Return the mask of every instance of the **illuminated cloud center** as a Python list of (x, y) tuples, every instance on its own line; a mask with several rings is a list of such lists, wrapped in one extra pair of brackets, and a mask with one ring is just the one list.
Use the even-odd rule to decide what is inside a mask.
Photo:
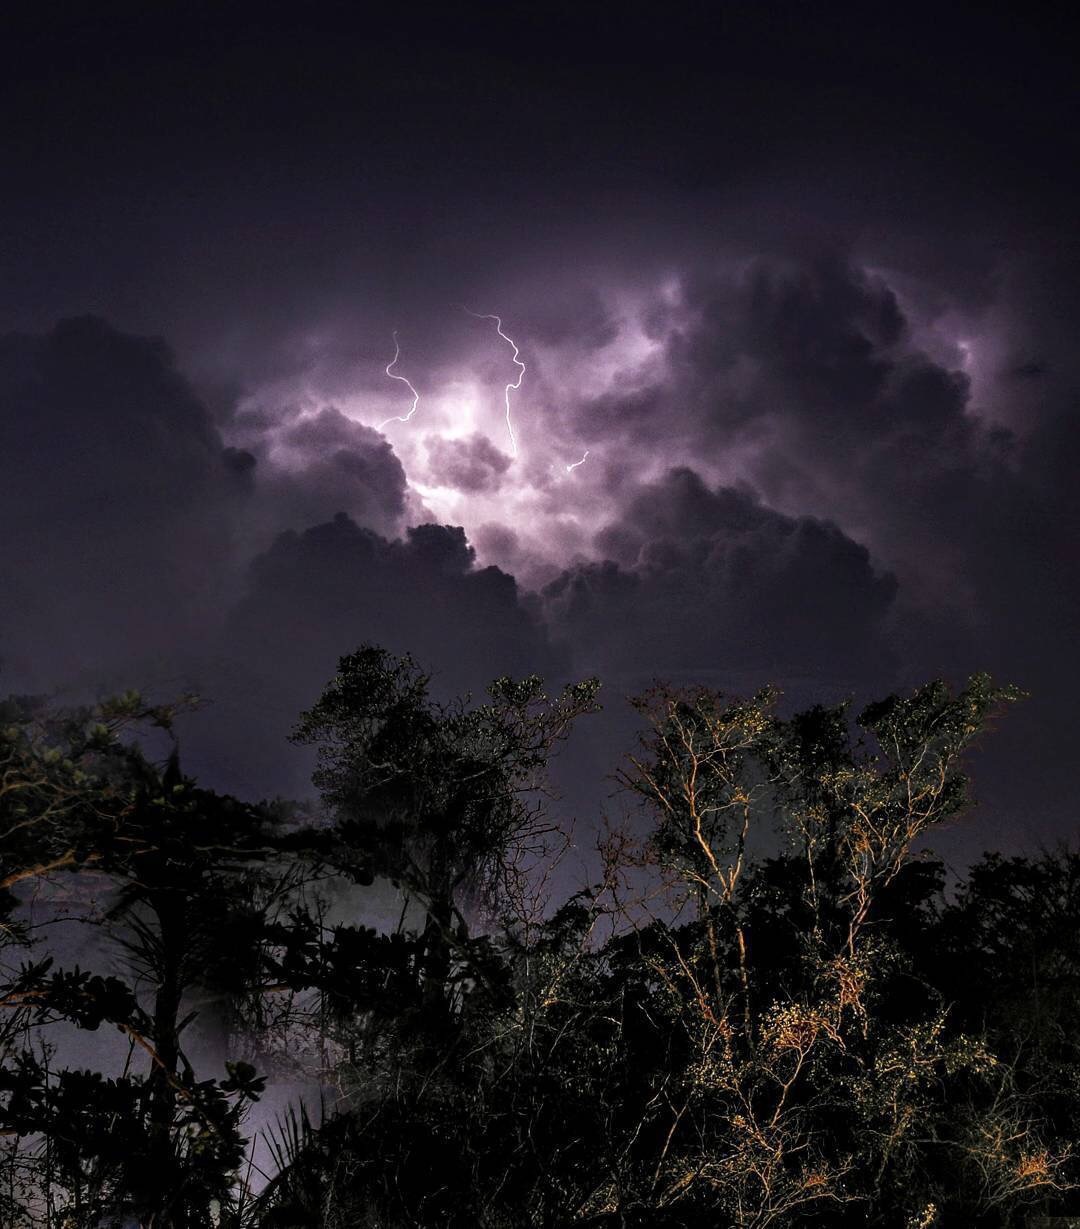
[[(745, 287), (754, 273), (748, 265), (710, 283), (706, 293), (723, 305), (713, 325), (701, 287), (688, 291), (672, 276), (647, 289), (610, 290), (603, 299), (599, 326), (561, 325), (516, 308), (524, 323), (507, 330), (504, 315), (463, 310), (473, 319), (491, 322), (495, 336), (508, 347), (517, 377), (493, 387), (475, 376), (478, 354), (467, 336), (455, 343), (429, 325), (422, 349), (404, 354), (395, 330), (393, 357), (380, 370), (352, 372), (353, 391), (321, 386), (315, 377), (290, 397), (295, 425), (334, 406), (352, 421), (388, 436), (411, 491), (406, 523), (433, 520), (463, 526), (485, 558), (481, 529), (489, 527), (488, 541), (505, 544), (511, 537), (532, 556), (563, 562), (577, 555), (596, 556), (595, 535), (617, 515), (621, 492), (638, 483), (655, 482), (672, 466), (689, 465), (712, 485), (756, 485), (764, 465), (800, 465), (789, 424), (802, 412), (777, 399), (776, 375), (783, 373), (783, 355), (769, 359), (771, 342), (741, 327), (748, 308)], [(920, 353), (941, 369), (961, 373), (971, 381), (973, 410), (990, 342), (978, 322), (952, 313), (923, 319), (905, 296), (896, 295), (907, 330), (880, 344), (882, 354)], [(289, 450), (283, 418), (263, 452), (284, 468), (302, 468), (311, 461)], [(893, 283), (884, 270), (862, 269), (850, 276), (868, 278), (866, 294), (888, 296)], [(766, 485), (759, 488), (767, 501), (785, 497)], [(808, 493), (800, 486), (793, 497), (796, 503)], [(861, 533), (860, 521), (851, 519), (851, 531)], [(824, 504), (815, 514), (834, 515)]]

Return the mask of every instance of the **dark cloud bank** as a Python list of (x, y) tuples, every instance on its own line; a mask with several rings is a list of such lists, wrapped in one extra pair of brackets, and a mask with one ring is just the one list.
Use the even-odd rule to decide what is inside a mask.
[[(653, 325), (664, 359), (640, 387), (560, 407), (587, 445), (604, 452), (590, 479), (608, 511), (588, 557), (564, 561), (540, 591), (527, 591), (499, 567), (480, 565), (461, 527), (409, 523), (407, 477), (387, 441), (330, 406), (309, 417), (273, 406), (274, 453), (256, 415), (213, 417), (160, 341), (125, 335), (97, 318), (67, 319), (43, 336), (11, 335), (0, 341), (0, 593), (5, 688), (51, 690), (65, 697), (136, 684), (164, 693), (194, 684), (212, 701), (185, 731), (185, 755), (211, 782), (246, 794), (303, 791), (306, 765), (283, 742), (297, 712), (314, 698), (340, 655), (366, 639), (418, 656), (448, 693), (479, 687), (496, 674), (538, 671), (555, 680), (595, 670), (609, 683), (610, 725), (569, 756), (566, 772), (595, 779), (577, 798), (591, 808), (607, 793), (599, 779), (629, 729), (619, 697), (658, 676), (746, 691), (770, 680), (786, 687), (792, 703), (865, 695), (984, 667), (1033, 691), (979, 767), (985, 817), (978, 842), (1017, 846), (1070, 834), (1076, 569), (1078, 424), (1064, 347), (1036, 346), (1029, 313), (979, 372), (930, 356), (917, 336), (919, 321), (883, 277), (836, 257), (801, 263), (759, 260), (720, 277), (687, 279), (677, 304), (657, 304)], [(461, 490), (513, 481), (501, 454), (474, 439), (440, 443)], [(1018, 397), (1038, 406), (1012, 426), (979, 407)], [(637, 477), (639, 456), (672, 461), (655, 476)], [(739, 474), (717, 477), (727, 455), (740, 456)]]

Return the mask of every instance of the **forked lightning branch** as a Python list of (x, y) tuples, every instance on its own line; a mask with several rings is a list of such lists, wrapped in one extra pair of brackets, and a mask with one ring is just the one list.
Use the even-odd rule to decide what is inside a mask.
[[(520, 390), (526, 371), (526, 366), (520, 356), (520, 350), (516, 342), (504, 331), (502, 319), (499, 315), (490, 313), (477, 313), (466, 307), (463, 311), (477, 319), (495, 321), (497, 335), (511, 346), (513, 363), (519, 368), (517, 379), (504, 385), (504, 417), (510, 445), (510, 456), (518, 458), (518, 445), (513, 423), (511, 393)], [(420, 394), (408, 378), (394, 370), (401, 356), (401, 349), (396, 330), (392, 333), (395, 349), (394, 356), (384, 369), (387, 376), (404, 384), (412, 396), (412, 403), (406, 414), (387, 417), (376, 425), (379, 431), (393, 422), (407, 423), (412, 419), (420, 403)], [(589, 455), (588, 449), (579, 460), (565, 466), (566, 473), (571, 473), (585, 462)]]

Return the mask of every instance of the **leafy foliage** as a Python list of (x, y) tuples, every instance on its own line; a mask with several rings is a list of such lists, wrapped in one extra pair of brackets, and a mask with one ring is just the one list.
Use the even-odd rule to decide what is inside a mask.
[[(559, 1229), (563, 1226), (924, 1229), (954, 1225), (1006, 1229), (1029, 1209), (1075, 1211), (1080, 1110), (1079, 856), (1066, 849), (1031, 860), (989, 856), (947, 894), (942, 866), (918, 853), (919, 842), (966, 807), (965, 751), (1018, 693), (979, 675), (956, 694), (938, 682), (867, 707), (854, 722), (842, 706), (780, 717), (772, 690), (741, 701), (703, 689), (657, 688), (634, 702), (647, 730), (619, 777), (642, 805), (641, 819), (602, 838), (595, 882), (555, 901), (555, 869), (571, 838), (545, 811), (547, 762), (577, 720), (597, 707), (592, 680), (548, 698), (539, 679), (496, 680), (482, 702), (437, 703), (416, 663), (367, 646), (348, 656), (295, 735), (318, 750), (319, 815), (218, 796), (182, 776), (175, 751), (157, 765), (132, 736), (149, 725), (169, 735), (174, 709), (148, 707), (135, 695), (81, 713), (53, 714), (24, 699), (3, 709), (0, 768), (6, 971), (0, 991), (0, 1118), (8, 1141), (0, 1197), (4, 1224), (101, 1225), (111, 1218), (151, 1226)], [(26, 889), (47, 893), (62, 876), (90, 892), (80, 924), (110, 937), (113, 966), (65, 969), (35, 950)], [(267, 1132), (256, 1164), (244, 1121), (273, 1067), (307, 1078), (321, 1109), (294, 1103)], [(56, 1068), (50, 1029), (117, 1030), (129, 1055), (115, 1071)], [(211, 1018), (230, 1040), (231, 1055), (211, 1073), (198, 1072), (185, 1040), (194, 1020)]]

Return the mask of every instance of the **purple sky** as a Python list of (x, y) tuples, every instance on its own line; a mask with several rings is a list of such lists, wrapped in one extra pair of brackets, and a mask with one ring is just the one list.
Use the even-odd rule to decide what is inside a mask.
[(305, 770), (281, 739), (345, 652), (367, 639), (416, 654), (450, 692), (507, 671), (602, 675), (608, 713), (568, 756), (562, 775), (583, 818), (594, 817), (630, 725), (621, 697), (658, 676), (746, 692), (772, 680), (794, 704), (870, 695), (984, 668), (1033, 692), (978, 763), (979, 823), (940, 843), (950, 857), (984, 845), (1018, 849), (1074, 835), (1073, 680), (1077, 677), (1078, 521), (1078, 118), (1066, 39), (1051, 8), (1011, 16), (958, 4), (947, 11), (783, 4), (684, 6), (674, 14), (604, 6), (472, 7), (429, 20), (352, 6), (103, 5), (81, 16), (39, 5), (12, 19), (0, 45), (4, 124), (0, 192), (0, 687), (78, 693), (136, 684), (162, 695), (194, 683), (214, 702), (185, 735), (189, 764), (213, 783), (246, 793), (300, 792)]

